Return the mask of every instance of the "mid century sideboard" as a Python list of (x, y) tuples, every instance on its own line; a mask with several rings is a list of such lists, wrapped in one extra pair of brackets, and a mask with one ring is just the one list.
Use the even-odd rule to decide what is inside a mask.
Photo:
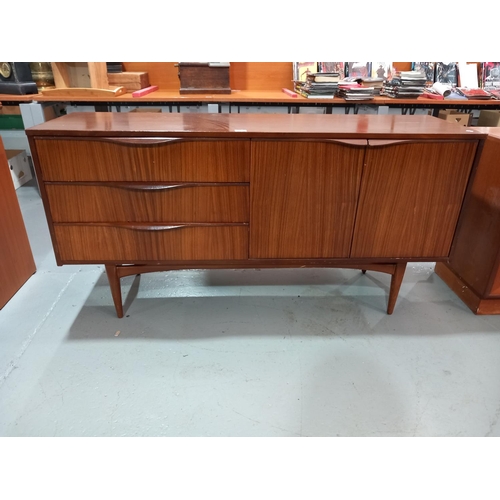
[(105, 264), (118, 317), (123, 317), (120, 278), (127, 275), (164, 270), (223, 268), (340, 267), (379, 271), (392, 274), (387, 313), (392, 314), (408, 261), (446, 261), (450, 255), (462, 205), (487, 134), (429, 116), (280, 114), (197, 114), (105, 113), (73, 113), (31, 128), (27, 132), (58, 264)]

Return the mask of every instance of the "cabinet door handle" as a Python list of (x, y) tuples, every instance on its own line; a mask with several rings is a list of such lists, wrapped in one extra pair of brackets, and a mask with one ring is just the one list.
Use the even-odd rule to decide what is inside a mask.
[(379, 140), (375, 140), (369, 139), (368, 142), (368, 147), (381, 147), (385, 146), (402, 144), (409, 143), (414, 143), (419, 142), (421, 141), (413, 140), (385, 140), (383, 139)]
[(367, 140), (365, 139), (327, 139), (327, 142), (332, 143), (336, 143), (348, 145), (353, 146), (366, 147), (367, 145)]
[(105, 138), (101, 140), (117, 144), (128, 145), (151, 145), (164, 144), (184, 140), (181, 138), (166, 138), (162, 137), (158, 138), (141, 138)]

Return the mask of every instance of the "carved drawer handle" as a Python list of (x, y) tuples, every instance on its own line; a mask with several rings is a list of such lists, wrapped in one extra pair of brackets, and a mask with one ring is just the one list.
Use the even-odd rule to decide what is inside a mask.
[(419, 141), (410, 139), (404, 140), (405, 139), (399, 140), (384, 140), (386, 139), (375, 140), (369, 139), (368, 142), (368, 146), (371, 147), (380, 147), (392, 145), (404, 144), (420, 142), (422, 141)]
[(117, 144), (130, 145), (149, 145), (164, 144), (184, 140), (181, 138), (105, 138), (104, 141), (113, 143)]
[(111, 226), (114, 227), (137, 231), (169, 231), (177, 229), (181, 229), (185, 227), (190, 227), (185, 225), (174, 225), (170, 226), (156, 225), (124, 225), (122, 226)]
[(132, 184), (123, 184), (121, 185), (113, 185), (109, 187), (111, 187), (128, 190), (135, 191), (143, 191), (147, 192), (156, 191), (162, 191), (189, 187), (193, 184), (176, 184), (166, 185), (148, 184), (144, 185)]
[(338, 143), (353, 146), (366, 147), (367, 145), (367, 140), (365, 139), (328, 139), (327, 142), (332, 143)]

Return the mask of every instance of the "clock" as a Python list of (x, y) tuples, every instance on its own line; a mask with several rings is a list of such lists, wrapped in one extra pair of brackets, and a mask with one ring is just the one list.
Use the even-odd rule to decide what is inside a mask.
[(14, 94), (18, 95), (31, 94), (36, 94), (38, 91), (36, 84), (33, 80), (30, 68), (29, 63), (0, 62), (0, 94)]
[(0, 65), (0, 75), (3, 79), (8, 80), (10, 77), (12, 73), (12, 68), (9, 62), (1, 62)]

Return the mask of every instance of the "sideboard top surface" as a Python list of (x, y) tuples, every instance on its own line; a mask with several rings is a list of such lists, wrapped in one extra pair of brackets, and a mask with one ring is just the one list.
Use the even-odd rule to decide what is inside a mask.
[(376, 139), (389, 136), (393, 139), (478, 139), (486, 137), (486, 132), (425, 115), (330, 115), (310, 114), (266, 114), (192, 113), (126, 113), (104, 112), (75, 112), (27, 129), (26, 133), (30, 136), (98, 136), (105, 137), (116, 136), (207, 137), (248, 138), (254, 137), (265, 138), (354, 138)]

